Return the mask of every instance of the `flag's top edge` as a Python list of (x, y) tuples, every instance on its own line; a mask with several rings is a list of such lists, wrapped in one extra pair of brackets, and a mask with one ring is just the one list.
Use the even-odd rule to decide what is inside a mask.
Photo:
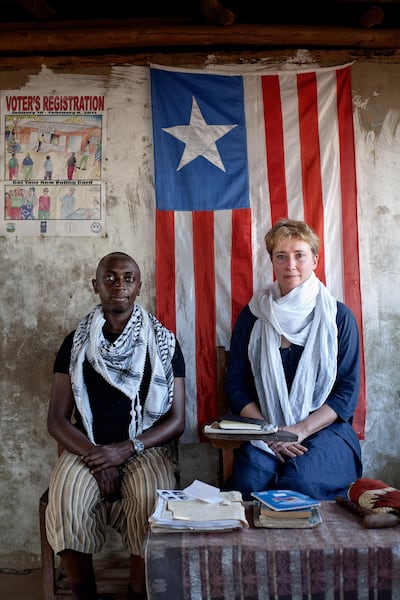
[(197, 68), (172, 67), (153, 63), (149, 63), (150, 69), (184, 73), (199, 74), (213, 74), (230, 76), (245, 75), (277, 75), (313, 72), (317, 71), (321, 72), (338, 71), (336, 70), (347, 68), (353, 65), (355, 61), (344, 64), (326, 67), (320, 67), (317, 65), (312, 65), (308, 64), (303, 67), (294, 67), (293, 63), (286, 63), (286, 68), (277, 69), (275, 68), (267, 68), (265, 64), (261, 65), (214, 65), (196, 69)]

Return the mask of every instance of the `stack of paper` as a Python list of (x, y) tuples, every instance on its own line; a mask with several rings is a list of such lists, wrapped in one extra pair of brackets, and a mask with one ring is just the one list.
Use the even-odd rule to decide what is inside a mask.
[(269, 490), (260, 492), (253, 492), (252, 495), (256, 500), (254, 508), (254, 519), (255, 525), (260, 527), (281, 528), (306, 528), (313, 527), (321, 523), (322, 521), (319, 509), (320, 505), (320, 501), (301, 493), (290, 490)]
[(154, 512), (149, 518), (150, 529), (154, 532), (170, 532), (179, 530), (190, 531), (218, 531), (229, 530), (248, 526), (241, 494), (237, 491), (229, 492), (220, 492), (219, 489), (197, 481), (184, 490), (158, 490), (158, 500)]

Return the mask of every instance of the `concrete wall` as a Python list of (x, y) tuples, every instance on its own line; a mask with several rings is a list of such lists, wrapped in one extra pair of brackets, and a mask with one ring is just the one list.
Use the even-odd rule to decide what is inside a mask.
[[(54, 355), (63, 337), (92, 306), (95, 300), (90, 284), (98, 259), (109, 251), (122, 250), (132, 254), (141, 266), (143, 277), (141, 304), (154, 311), (155, 301), (154, 192), (149, 80), (146, 60), (123, 58), (116, 60), (104, 57), (90, 60), (62, 58), (57, 61), (42, 59), (40, 64), (19, 59), (0, 65), (0, 89), (61, 94), (101, 89), (107, 97), (107, 143), (104, 150), (103, 178), (106, 183), (107, 207), (107, 238), (26, 237), (0, 239), (1, 322), (0, 433), (0, 511), (1, 529), (0, 568), (20, 569), (38, 566), (40, 559), (38, 516), (38, 500), (47, 483), (57, 450), (46, 429), (46, 417)], [(359, 197), (359, 222), (367, 397), (366, 435), (362, 447), (366, 476), (376, 477), (400, 488), (400, 438), (398, 434), (400, 379), (397, 351), (400, 334), (399, 321), (400, 129), (400, 54), (358, 56), (353, 67), (353, 81)], [(217, 481), (217, 451), (205, 444), (181, 446), (184, 487), (196, 477), (213, 484)], [(246, 57), (277, 65), (308, 61), (321, 65), (346, 63), (356, 57), (348, 53), (305, 52), (287, 51)], [(211, 60), (228, 63), (243, 61), (243, 55), (224, 55), (218, 56), (148, 57), (155, 62), (204, 65)]]

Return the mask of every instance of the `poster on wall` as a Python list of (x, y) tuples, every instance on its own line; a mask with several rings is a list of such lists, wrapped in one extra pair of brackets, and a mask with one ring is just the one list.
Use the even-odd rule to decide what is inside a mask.
[(91, 95), (79, 96), (49, 96), (41, 94), (23, 95), (19, 92), (7, 92), (1, 94), (0, 132), (3, 143), (0, 152), (0, 179), (2, 183), (1, 197), (3, 198), (0, 217), (0, 234), (8, 236), (105, 236), (105, 189), (101, 178), (105, 117), (104, 96)]

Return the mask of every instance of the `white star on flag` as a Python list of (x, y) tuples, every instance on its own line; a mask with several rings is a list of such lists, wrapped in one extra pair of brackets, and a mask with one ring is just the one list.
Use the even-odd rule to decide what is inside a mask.
[(202, 156), (207, 160), (218, 168), (225, 172), (226, 170), (215, 142), (224, 136), (238, 125), (208, 125), (203, 116), (194, 96), (192, 97), (192, 108), (190, 120), (190, 124), (166, 128), (162, 128), (165, 132), (180, 140), (186, 144), (177, 170), (178, 171), (198, 157)]

